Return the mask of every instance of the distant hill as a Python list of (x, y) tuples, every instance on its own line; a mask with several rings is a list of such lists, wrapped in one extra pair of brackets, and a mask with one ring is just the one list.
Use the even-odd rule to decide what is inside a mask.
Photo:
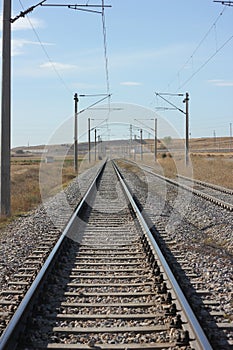
[[(73, 144), (59, 144), (57, 145), (46, 145), (26, 146), (16, 147), (11, 150), (12, 156), (25, 156), (40, 155), (48, 153), (57, 156), (66, 154), (71, 156), (74, 152), (74, 148)], [(193, 138), (189, 140), (190, 151), (196, 152), (199, 150), (228, 150), (233, 147), (233, 140), (229, 137), (219, 137), (213, 138)], [(133, 139), (132, 141), (128, 140), (113, 140), (105, 141), (101, 144), (104, 145), (105, 150), (110, 150), (118, 149), (122, 147), (128, 148), (131, 143), (132, 147), (136, 148), (140, 147), (140, 139)], [(170, 149), (182, 149), (184, 146), (184, 139), (173, 139), (169, 137), (165, 137), (164, 139), (158, 140), (158, 150), (165, 150), (167, 146)], [(88, 152), (88, 142), (78, 143), (78, 151), (80, 154), (84, 154)], [(154, 139), (144, 139), (142, 141), (145, 150), (149, 148), (151, 151), (154, 146)], [(94, 146), (94, 142), (91, 142), (91, 148), (95, 147)], [(99, 145), (102, 143), (100, 141)]]

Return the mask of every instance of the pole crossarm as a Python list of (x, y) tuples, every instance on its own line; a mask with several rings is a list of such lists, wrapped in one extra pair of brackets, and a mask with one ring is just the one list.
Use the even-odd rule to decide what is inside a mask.
[(186, 105), (186, 110), (184, 111), (168, 100), (161, 95), (181, 96), (184, 96), (184, 94), (180, 94), (160, 93), (155, 92), (156, 96), (158, 96), (169, 104), (174, 108), (171, 109), (175, 109), (179, 111), (185, 115), (185, 125), (186, 123), (185, 130), (185, 165), (188, 166), (189, 162), (189, 95), (186, 91), (185, 97), (183, 101)]
[(222, 4), (223, 5), (229, 6), (233, 6), (233, 1), (222, 1), (214, 0), (214, 2), (217, 2)]
[(102, 14), (102, 11), (99, 11), (87, 9), (87, 7), (95, 8), (99, 8), (103, 9), (103, 7), (113, 7), (110, 5), (99, 5), (79, 4), (50, 4), (44, 3), (48, 0), (44, 0), (32, 6), (31, 7), (24, 11), (22, 11), (15, 17), (10, 20), (11, 23), (13, 23), (20, 18), (23, 17), (29, 13), (31, 13), (35, 8), (39, 6), (56, 7), (68, 7), (66, 8), (82, 11), (95, 13)]
[(111, 97), (112, 94), (107, 94), (105, 97), (92, 104), (86, 108), (80, 111), (79, 114), (82, 113), (87, 110), (99, 103), (110, 97)]
[[(172, 106), (177, 110), (184, 114), (186, 114), (186, 112), (185, 112), (181, 109), (179, 108), (174, 104), (162, 96), (163, 94), (167, 95), (171, 95), (167, 93), (159, 93), (155, 92), (156, 96), (158, 96)], [(183, 94), (178, 94), (175, 96), (183, 96)], [(171, 94), (174, 95), (176, 94)]]
[(43, 3), (47, 0), (44, 0), (42, 1), (37, 4), (33, 6), (32, 6), (26, 10), (25, 11), (21, 11), (20, 14), (10, 20), (11, 23), (13, 23), (17, 20), (22, 17), (26, 17), (24, 16), (31, 12), (37, 7), (41, 5), (43, 5)]
[(97, 8), (108, 7), (108, 8), (113, 6), (109, 5), (105, 5), (91, 4), (90, 4), (49, 4), (47, 3), (41, 6), (49, 6), (66, 7), (74, 7), (72, 6), (79, 7), (90, 7)]
[[(108, 8), (113, 6), (109, 5), (101, 5), (77, 4), (49, 4), (45, 3), (47, 4), (41, 4), (41, 6), (54, 7), (66, 7), (70, 9), (87, 12), (89, 12), (101, 14), (103, 13), (103, 8)], [(87, 9), (87, 7), (96, 8), (101, 8), (102, 10), (102, 11), (93, 10)]]

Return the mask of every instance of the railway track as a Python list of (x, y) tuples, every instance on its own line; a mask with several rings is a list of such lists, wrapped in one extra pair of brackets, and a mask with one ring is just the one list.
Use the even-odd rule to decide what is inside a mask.
[(135, 198), (140, 205), (142, 210), (146, 215), (147, 221), (163, 252), (170, 251), (171, 255), (167, 257), (175, 274), (180, 274), (180, 282), (182, 287), (203, 325), (213, 339), (215, 349), (233, 349), (232, 299), (232, 212), (224, 210), (200, 196), (190, 196), (190, 190), (179, 188), (177, 182), (167, 181), (165, 177), (157, 176), (147, 167), (138, 167), (136, 163), (120, 160), (116, 163), (119, 165), (125, 180), (131, 188)]
[[(141, 169), (171, 184), (184, 189), (219, 206), (229, 211), (233, 211), (233, 190), (228, 189), (223, 187), (212, 184), (197, 180), (192, 179), (184, 176), (178, 175), (177, 177), (178, 181), (174, 180), (153, 172), (152, 167), (145, 165), (140, 165)], [(136, 163), (130, 161), (126, 161), (133, 164)]]
[[(109, 161), (87, 192), (68, 225), (3, 333), (0, 342), (0, 349), (90, 349), (203, 349), (207, 350), (212, 348), (160, 250), (121, 176)], [(6, 303), (5, 313), (10, 312), (7, 308), (7, 299), (12, 306), (12, 295), (18, 298), (28, 272), (24, 270), (20, 277), (11, 283), (11, 289), (4, 296)]]
[(178, 175), (177, 177), (179, 181), (179, 183), (181, 183), (187, 186), (191, 187), (208, 195), (226, 203), (228, 203), (228, 205), (233, 205), (233, 190), (202, 181), (198, 180), (195, 180), (184, 176)]

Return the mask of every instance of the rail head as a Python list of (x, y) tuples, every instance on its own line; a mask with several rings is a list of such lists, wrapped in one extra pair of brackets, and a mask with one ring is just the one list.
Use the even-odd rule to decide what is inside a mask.
[(87, 199), (95, 188), (96, 182), (100, 176), (106, 164), (107, 159), (101, 166), (91, 184), (84, 195), (82, 199), (76, 208), (63, 232), (40, 270), (38, 274), (25, 295), (18, 307), (12, 318), (4, 331), (1, 336), (0, 341), (0, 350), (8, 349), (12, 350), (12, 347), (9, 347), (8, 343), (12, 340), (14, 331), (21, 320), (30, 302), (35, 294), (37, 289), (41, 283), (54, 258), (61, 246), (71, 227), (73, 222), (77, 216)]
[(211, 188), (227, 194), (233, 195), (233, 190), (232, 190), (228, 188), (224, 187), (211, 183), (200, 180), (194, 179), (193, 179), (179, 174), (175, 176), (178, 178), (180, 178), (186, 180), (191, 181), (198, 184), (203, 185), (203, 186)]
[(169, 183), (173, 185), (181, 188), (187, 191), (191, 192), (197, 196), (207, 200), (229, 211), (233, 211), (233, 205), (229, 203), (223, 201), (201, 191), (190, 187), (180, 183), (176, 181), (163, 176), (158, 174), (153, 173), (152, 171), (146, 170), (145, 171)]
[[(224, 201), (220, 199), (218, 199), (210, 195), (193, 188), (180, 183), (174, 180), (161, 175), (153, 172), (142, 167), (143, 170), (149, 174), (150, 174), (165, 181), (170, 184), (183, 189), (194, 194), (195, 195), (221, 207), (228, 211), (233, 211), (233, 205)], [(134, 161), (125, 160), (124, 161), (132, 164), (137, 165)], [(145, 165), (143, 166), (146, 167), (153, 169), (152, 167)], [(214, 188), (214, 186), (211, 187)]]
[(191, 327), (192, 332), (195, 337), (195, 350), (213, 350), (211, 345), (193, 311), (183, 292), (180, 287), (171, 270), (159, 247), (152, 234), (145, 220), (133, 198), (117, 167), (115, 163), (113, 162), (114, 167), (117, 175), (127, 197), (135, 213), (146, 236), (153, 250), (157, 256), (160, 262), (164, 272), (172, 287), (186, 317)]

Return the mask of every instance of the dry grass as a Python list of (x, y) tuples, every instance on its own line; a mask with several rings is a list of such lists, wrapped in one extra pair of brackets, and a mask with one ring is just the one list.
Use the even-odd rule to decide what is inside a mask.
[[(0, 218), (0, 228), (11, 221), (14, 217), (22, 215), (35, 208), (42, 202), (42, 198), (47, 198), (55, 194), (67, 186), (76, 176), (73, 165), (73, 159), (68, 157), (65, 161), (59, 159), (55, 159), (54, 163), (48, 164), (41, 163), (39, 158), (24, 158), (19, 157), (17, 158), (13, 158), (11, 164), (11, 208), (12, 218)], [(82, 162), (82, 167), (80, 167), (80, 172), (84, 171), (89, 165)], [(43, 188), (40, 187), (41, 182), (43, 182)], [(78, 162), (81, 162), (80, 158)]]
[(162, 157), (162, 154), (159, 154), (158, 162), (155, 164), (154, 160), (152, 155), (144, 155), (143, 163), (148, 165), (153, 166), (156, 171), (161, 174), (171, 178), (175, 178), (176, 174), (187, 176), (193, 176), (194, 179), (196, 179), (216, 184), (225, 187), (233, 189), (233, 154), (199, 154), (194, 153), (196, 154), (191, 154), (191, 160), (190, 165), (187, 169), (184, 162), (183, 157), (178, 155), (174, 158), (167, 155), (166, 157)]
[(219, 185), (229, 188), (233, 189), (233, 155), (227, 155), (223, 154), (217, 155), (209, 155), (193, 155), (191, 158), (193, 166), (194, 172), (194, 178)]
[(58, 188), (64, 187), (76, 176), (72, 165), (70, 161), (64, 161), (63, 168), (59, 161), (52, 164), (46, 166), (46, 168), (41, 167), (41, 163), (39, 161), (21, 160), (23, 161), (18, 160), (13, 162), (11, 166), (11, 197), (12, 215), (18, 215), (28, 211), (38, 206), (41, 202), (41, 192), (39, 180), (42, 173), (45, 168), (47, 170), (48, 183), (48, 187), (46, 188), (48, 196), (52, 196), (56, 192), (58, 181), (60, 181), (62, 185)]
[(39, 184), (39, 164), (33, 165), (20, 164), (18, 165), (12, 165), (11, 190), (11, 198), (12, 214), (15, 215), (25, 212), (33, 208), (40, 203), (40, 196), (38, 182)]

